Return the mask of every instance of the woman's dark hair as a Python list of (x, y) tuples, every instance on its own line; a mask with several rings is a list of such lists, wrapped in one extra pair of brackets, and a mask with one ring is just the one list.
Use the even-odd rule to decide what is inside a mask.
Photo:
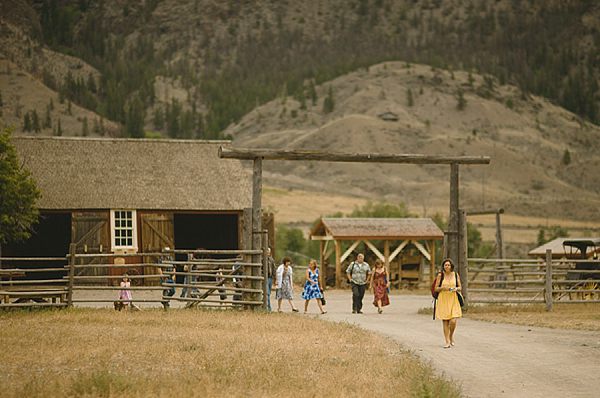
[(282, 264), (284, 264), (288, 262), (291, 263), (291, 259), (287, 257), (284, 257), (282, 261)]
[(454, 271), (455, 266), (453, 262), (450, 258), (447, 258), (443, 260), (441, 264), (442, 264), (442, 273), (444, 270), (444, 264), (447, 262), (449, 262), (451, 266), (451, 271)]

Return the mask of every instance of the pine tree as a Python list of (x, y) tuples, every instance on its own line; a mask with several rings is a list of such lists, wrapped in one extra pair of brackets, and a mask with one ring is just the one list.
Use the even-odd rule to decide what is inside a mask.
[(82, 136), (85, 137), (89, 135), (88, 121), (86, 116), (85, 118), (84, 116), (82, 124)]
[(414, 101), (412, 92), (410, 88), (408, 89), (407, 90), (407, 98), (408, 106), (411, 107), (414, 105)]
[(466, 99), (464, 98), (464, 94), (463, 90), (459, 88), (457, 92), (458, 99), (457, 108), (459, 110), (464, 110), (466, 106)]
[(2, 94), (0, 90), (0, 107), (4, 106), (3, 105)]
[(41, 131), (40, 122), (39, 117), (36, 110), (33, 110), (32, 113), (32, 128), (35, 133), (40, 133)]
[(44, 129), (49, 128), (51, 128), (52, 123), (51, 120), (50, 106), (48, 104), (46, 107), (45, 119), (44, 117), (43, 127)]
[(70, 100), (69, 99), (67, 109), (67, 113), (70, 115), (72, 115), (72, 105)]
[(27, 111), (24, 116), (24, 124), (23, 131), (30, 132), (32, 128), (31, 121), (31, 119), (29, 114)]
[(562, 164), (565, 165), (569, 165), (571, 162), (571, 157), (570, 153), (568, 149), (565, 149), (562, 160)]
[(328, 96), (325, 98), (323, 106), (323, 113), (327, 114), (333, 112), (335, 105), (335, 103), (333, 95), (333, 90), (331, 84), (329, 87)]
[(15, 242), (20, 242), (30, 237), (33, 224), (38, 222), (39, 211), (36, 205), (36, 201), (41, 195), (35, 181), (31, 176), (31, 172), (22, 166), (18, 159), (16, 148), (10, 142), (13, 131), (12, 127), (3, 129), (0, 133), (0, 168), (1, 172), (0, 185), (0, 202), (1, 206), (0, 229), (0, 245)]
[(58, 136), (62, 136), (62, 134), (61, 121), (59, 117), (57, 124), (57, 127), (55, 135)]

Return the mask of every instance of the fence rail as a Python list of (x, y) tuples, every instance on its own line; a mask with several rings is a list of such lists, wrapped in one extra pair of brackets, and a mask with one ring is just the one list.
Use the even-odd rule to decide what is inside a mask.
[[(266, 246), (259, 250), (169, 250), (161, 252), (117, 254), (97, 253), (76, 253), (73, 243), (66, 257), (0, 257), (0, 308), (45, 307), (63, 307), (72, 306), (76, 303), (105, 303), (126, 304), (136, 307), (135, 303), (160, 303), (166, 310), (172, 301), (179, 301), (188, 307), (201, 305), (210, 306), (254, 308), (265, 305), (266, 281), (264, 277), (266, 262), (262, 260), (266, 255)], [(125, 275), (130, 279), (132, 284), (128, 287), (119, 286)], [(120, 295), (121, 290), (130, 291), (131, 299)], [(251, 262), (258, 255), (261, 262)], [(174, 295), (177, 290), (182, 291), (180, 296)], [(47, 264), (51, 261), (64, 264)], [(118, 264), (126, 260), (128, 264)]]
[(552, 310), (552, 303), (600, 303), (600, 260), (596, 259), (585, 260), (551, 259), (551, 252), (546, 252), (546, 260), (532, 259), (493, 259), (471, 258), (467, 260), (467, 303), (546, 303), (546, 310)]

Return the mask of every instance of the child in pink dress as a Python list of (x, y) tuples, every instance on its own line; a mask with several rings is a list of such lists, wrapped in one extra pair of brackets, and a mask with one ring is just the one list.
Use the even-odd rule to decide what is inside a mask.
[[(132, 298), (131, 290), (125, 289), (130, 287), (131, 280), (127, 277), (124, 277), (120, 284), (121, 287), (124, 288), (119, 291), (119, 300), (131, 300)], [(124, 309), (128, 309), (128, 307), (131, 302), (131, 301), (127, 302), (123, 302), (124, 308)]]

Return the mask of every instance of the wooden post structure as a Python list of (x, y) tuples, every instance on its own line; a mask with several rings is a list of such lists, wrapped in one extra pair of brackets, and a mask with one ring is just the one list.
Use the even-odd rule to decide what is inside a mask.
[[(253, 164), (253, 180), (252, 203), (252, 250), (261, 250), (262, 226), (262, 157), (255, 157)], [(261, 271), (258, 267), (252, 267), (251, 275), (260, 277)], [(261, 255), (252, 255), (252, 263), (261, 263)], [(260, 281), (252, 281), (252, 289), (260, 289)], [(257, 293), (253, 293), (254, 296)]]
[(325, 288), (325, 286), (327, 279), (326, 271), (324, 262), (325, 262), (324, 250), (325, 246), (325, 242), (321, 239), (319, 242), (319, 262), (321, 269), (320, 273), (324, 274), (323, 275), (323, 288)]
[(263, 308), (266, 312), (268, 309), (268, 300), (270, 299), (268, 295), (268, 253), (267, 255), (268, 247), (268, 230), (264, 230), (263, 233), (262, 245), (263, 251), (262, 267), (263, 281), (262, 285), (263, 293)]
[(459, 255), (459, 179), (459, 167), (458, 163), (451, 163), (450, 188), (450, 203), (448, 229), (447, 233), (448, 235), (448, 256), (458, 267), (460, 270)]
[(553, 307), (552, 296), (552, 250), (547, 248), (546, 253), (546, 276), (545, 293), (546, 311), (552, 311)]
[(429, 269), (430, 276), (429, 285), (433, 284), (432, 283), (435, 278), (435, 241), (431, 239), (430, 244), (430, 271)]
[(75, 266), (76, 256), (75, 258), (76, 250), (76, 243), (71, 243), (69, 246), (69, 255), (70, 253), (69, 262), (69, 277), (68, 281), (67, 300), (67, 306), (72, 308), (73, 302), (74, 277), (75, 275)]
[(459, 259), (459, 274), (461, 282), (462, 290), (462, 294), (464, 298), (465, 304), (465, 311), (468, 307), (468, 248), (467, 229), (466, 212), (463, 210), (459, 210), (459, 240), (460, 244)]
[(345, 274), (342, 276), (341, 253), (341, 242), (337, 240), (334, 241), (335, 245), (336, 267), (336, 288), (341, 288), (342, 282), (342, 277), (343, 277), (346, 278)]
[[(459, 183), (458, 174), (459, 164), (490, 164), (490, 158), (486, 156), (433, 156), (414, 154), (359, 154), (318, 151), (294, 150), (250, 149), (233, 148), (220, 146), (217, 154), (221, 158), (247, 160), (254, 160), (253, 187), (253, 218), (261, 215), (260, 198), (262, 190), (262, 160), (271, 160), (314, 161), (337, 162), (413, 164), (451, 164), (450, 193), (450, 208), (448, 238), (448, 255), (457, 265), (458, 261), (458, 227)], [(336, 242), (336, 287), (341, 287), (341, 267), (339, 242)], [(253, 245), (253, 249), (260, 247)], [(260, 230), (254, 229), (255, 233)]]
[[(243, 249), (248, 250), (252, 249), (252, 226), (253, 208), (244, 208), (243, 215)], [(248, 293), (244, 292), (240, 294), (242, 295), (242, 300), (246, 301), (248, 298)], [(245, 285), (246, 283), (244, 278), (241, 282), (237, 282), (238, 284), (242, 284), (242, 287), (246, 287)], [(248, 256), (244, 255), (244, 261), (247, 261), (247, 257)], [(234, 291), (234, 295), (240, 295), (235, 292)], [(249, 306), (245, 306), (245, 308), (249, 308)], [(246, 270), (243, 272), (247, 272)]]

